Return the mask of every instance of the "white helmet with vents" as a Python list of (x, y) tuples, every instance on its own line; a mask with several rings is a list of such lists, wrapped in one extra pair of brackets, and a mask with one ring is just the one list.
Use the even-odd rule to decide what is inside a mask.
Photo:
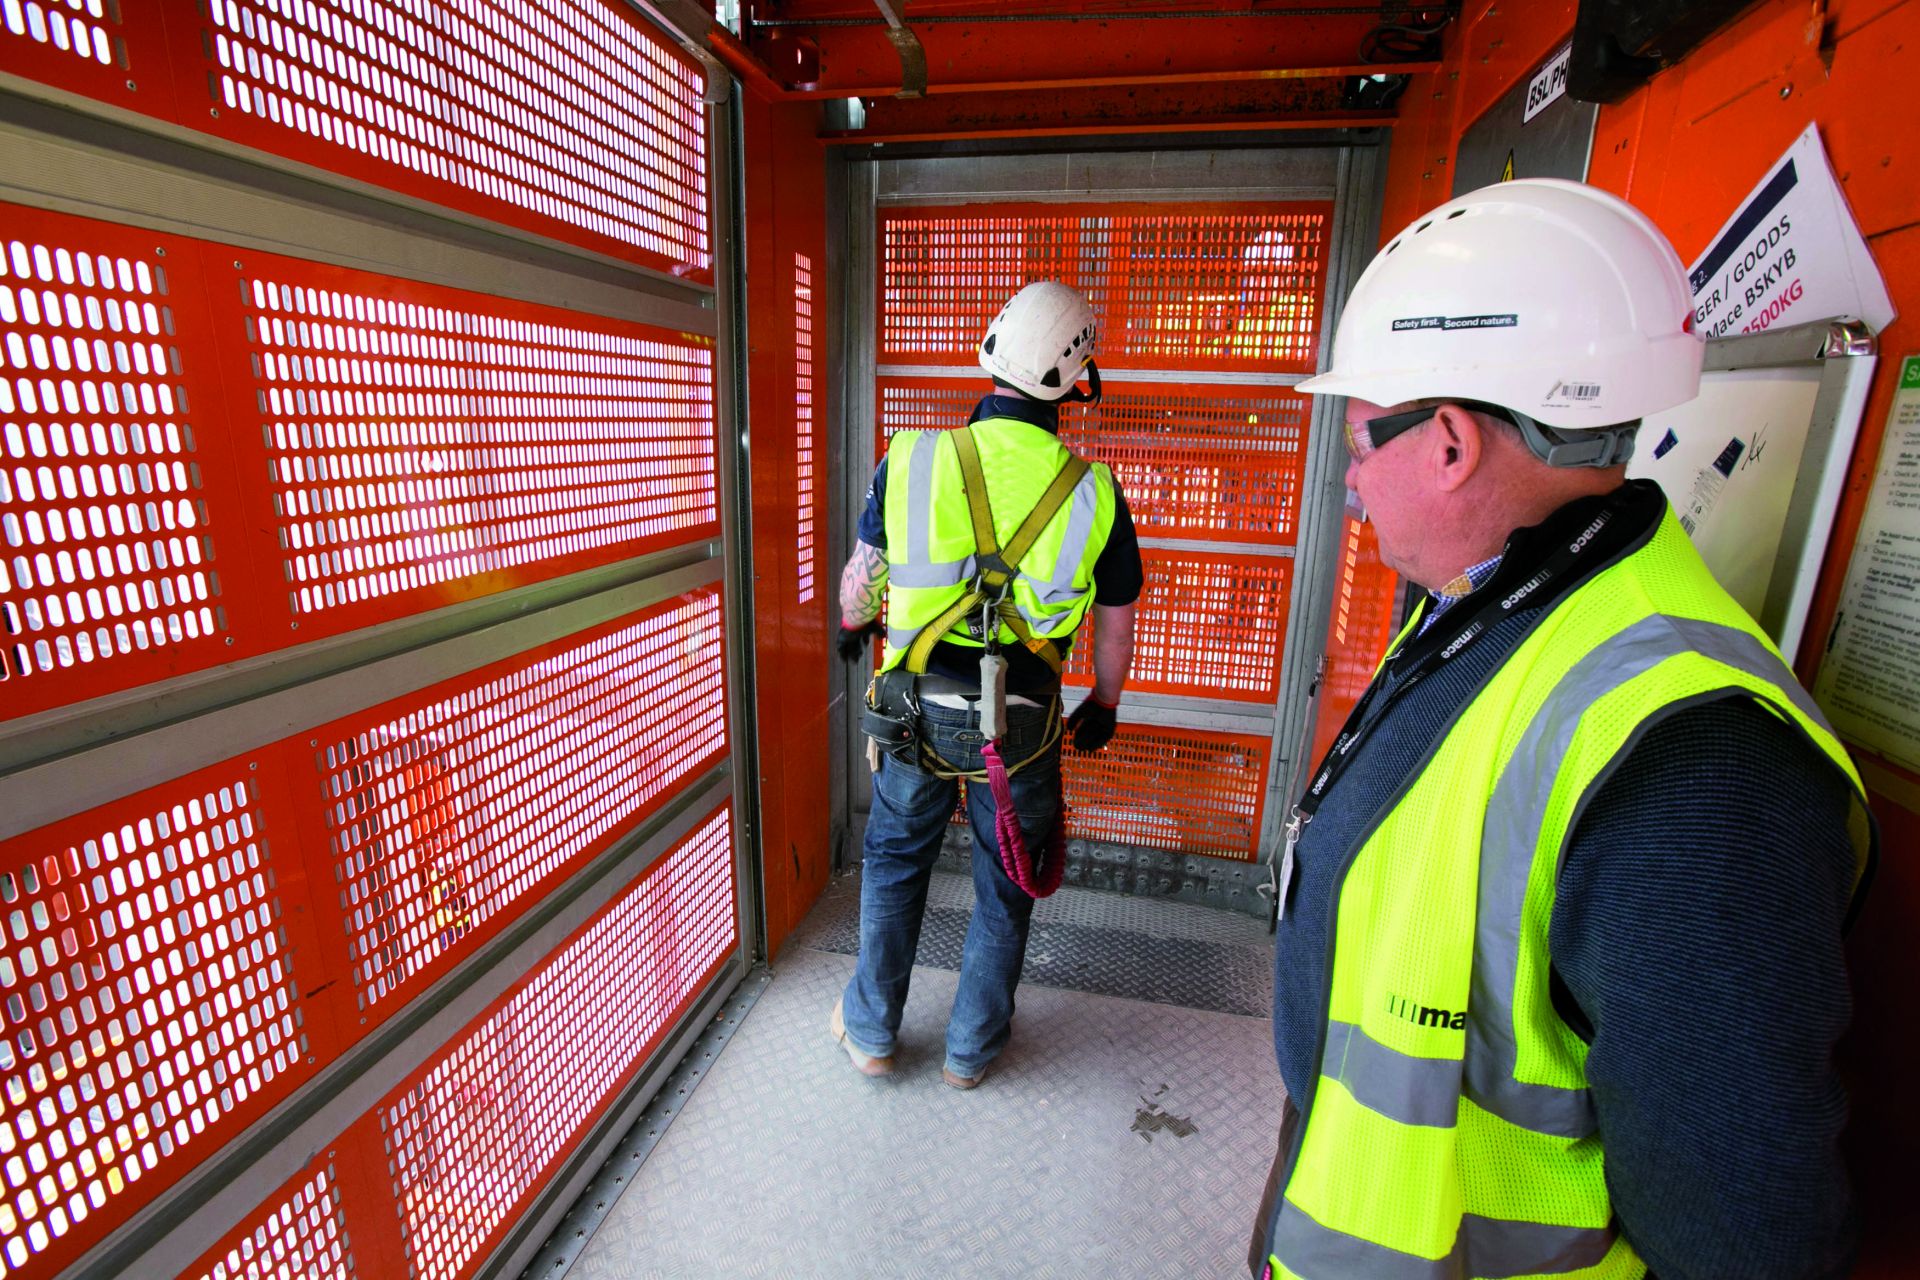
[(1076, 383), (1085, 371), (1090, 376), (1096, 398), (1099, 390), (1098, 375), (1092, 364), (1098, 341), (1098, 325), (1091, 305), (1077, 290), (1056, 281), (1036, 281), (1025, 286), (1008, 301), (991, 324), (979, 347), (979, 365), (996, 379), (1042, 402), (1087, 398), (1084, 393), (1076, 393)]
[(1704, 343), (1695, 332), (1688, 275), (1670, 243), (1647, 216), (1615, 196), (1583, 183), (1554, 179), (1522, 179), (1485, 187), (1447, 202), (1407, 227), (1372, 261), (1355, 286), (1337, 325), (1331, 369), (1298, 385), (1303, 392), (1351, 396), (1388, 407), (1429, 397), (1476, 401), (1510, 410), (1533, 452), (1556, 465), (1618, 466), (1630, 456), (1633, 426), (1643, 417), (1690, 401), (1698, 394)]

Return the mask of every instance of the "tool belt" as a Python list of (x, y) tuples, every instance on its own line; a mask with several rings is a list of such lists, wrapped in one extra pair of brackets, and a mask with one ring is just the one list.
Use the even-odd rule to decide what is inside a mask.
[[(917, 676), (900, 668), (878, 673), (869, 685), (860, 727), (869, 740), (869, 766), (877, 772), (879, 755), (888, 755), (942, 778), (987, 779), (987, 768), (965, 770), (942, 757), (920, 732), (921, 698), (930, 694), (959, 693), (971, 696), (979, 692), (971, 686), (940, 676)], [(1062, 731), (1058, 691), (1050, 696), (1047, 734), (1038, 748), (1023, 759), (1006, 767), (1009, 775), (1034, 762), (1059, 743)]]

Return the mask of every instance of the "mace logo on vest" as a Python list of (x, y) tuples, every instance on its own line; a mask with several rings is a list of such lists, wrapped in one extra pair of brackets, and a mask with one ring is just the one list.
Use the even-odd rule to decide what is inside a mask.
[(1394, 1016), (1423, 1027), (1439, 1029), (1464, 1030), (1466, 1025), (1466, 1011), (1451, 1011), (1440, 1008), (1426, 1006), (1388, 992), (1388, 1010)]

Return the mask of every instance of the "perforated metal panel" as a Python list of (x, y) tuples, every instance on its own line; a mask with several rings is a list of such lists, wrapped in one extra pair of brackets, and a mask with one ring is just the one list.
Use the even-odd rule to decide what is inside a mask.
[(1396, 574), (1380, 560), (1374, 527), (1347, 517), (1345, 524), (1340, 567), (1326, 652), (1326, 667), (1322, 677), (1322, 705), (1314, 747), (1315, 759), (1323, 756), (1365, 690), (1392, 637)]
[[(1191, 384), (1149, 388), (1108, 386), (1098, 406), (1068, 405), (1061, 412), (1061, 439), (1082, 456), (1111, 465), (1141, 536), (1293, 545), (1296, 539), (1309, 401), (1287, 390)], [(948, 429), (963, 425), (983, 389), (972, 380), (888, 376), (877, 380), (879, 451), (897, 430)]]
[(1270, 744), (1268, 739), (1150, 725), (1123, 724), (1109, 745), (1091, 756), (1070, 753), (1063, 770), (1070, 836), (1186, 852), (1244, 861), (1257, 855)]
[[(1136, 613), (1134, 658), (1127, 686), (1130, 691), (1222, 699), (1270, 707), (1277, 695), (1286, 621), (1291, 603), (1292, 559), (1252, 555), (1186, 552), (1149, 547), (1141, 552), (1147, 577)], [(1065, 679), (1071, 685), (1092, 686), (1093, 631), (1098, 622), (1091, 615), (1074, 642)]]
[(556, 310), (413, 284), (398, 301), (382, 278), (300, 262), (252, 258), (240, 282), (291, 610), (335, 631), (392, 617), (506, 581), (537, 579), (717, 532), (718, 509), (710, 347), (705, 342), (602, 318), (586, 323)]
[(428, 7), (341, 0), (336, 3), (220, 0), (192, 7), (151, 0), (5, 0), (0, 5), (0, 69), (363, 181), (700, 282), (713, 279), (702, 75), (697, 66), (623, 6), (584, 0), (458, 0)]
[(305, 1013), (281, 921), (285, 905), (276, 876), (274, 844), (290, 834), (266, 819), (251, 767), (236, 760), (0, 844), (0, 908), (6, 924), (0, 975), (6, 1017), (0, 1044), (0, 1174), (5, 1180), (0, 1206), (0, 1275), (24, 1269), (96, 1214), (124, 1217), (129, 1191), (144, 1180), (164, 1184), (283, 1097), (308, 1073)]
[(795, 431), (796, 435), (795, 477), (798, 536), (797, 602), (804, 604), (814, 599), (819, 551), (815, 538), (821, 479), (816, 458), (817, 427), (814, 394), (814, 286), (811, 260), (804, 254), (794, 254)]
[(722, 808), (490, 1013), (471, 1027), (377, 1110), (407, 1244), (408, 1275), (431, 1280), (463, 1276), (539, 1185), (543, 1176), (605, 1107), (735, 944), (730, 816)]
[(1325, 274), (1330, 205), (1323, 201), (1282, 204), (1025, 204), (889, 209), (880, 212), (879, 362), (971, 364), (988, 324), (1008, 297), (1032, 279), (1057, 279), (1085, 293), (1100, 319), (1102, 365), (1200, 370), (1256, 367), (1275, 372), (1308, 372), (1317, 353), (1319, 304)]
[[(0, 239), (0, 328), (5, 376), (0, 378), (0, 629), (4, 629), (0, 681), (70, 673), (54, 685), (87, 683), (87, 668), (110, 668), (130, 683), (160, 675), (177, 649), (210, 661), (226, 622), (217, 597), (213, 536), (182, 382), (183, 338), (204, 343), (204, 328), (181, 333), (164, 254), (152, 237), (96, 223), (28, 215), (11, 224), (20, 238)], [(188, 348), (197, 365), (210, 353)]]
[(124, 44), (115, 35), (116, 20), (109, 20), (106, 5), (99, 0), (53, 0), (45, 5), (37, 0), (5, 0), (0, 5), (0, 18), (4, 18), (4, 29), (10, 43), (18, 41), (41, 46), (41, 51), (52, 56), (67, 55), (83, 64), (91, 63), (106, 67), (125, 62)]
[(534, 897), (673, 792), (679, 783), (709, 768), (726, 749), (721, 610), (717, 592), (666, 602), (585, 637), (548, 646), (314, 732), (312, 759), (326, 803), (334, 870), (359, 1006), (381, 1014), (448, 963), (461, 942)]
[(130, 16), (125, 4), (104, 0), (0, 0), (0, 70), (123, 106), (138, 103), (149, 112), (164, 113), (172, 110), (172, 90), (163, 30), (155, 17), (141, 22), (138, 9)]
[(720, 534), (713, 352), (708, 338), (319, 264), (16, 206), (0, 205), (11, 236), (0, 237), (0, 678), (17, 715), (73, 702)]
[(331, 1162), (323, 1159), (311, 1173), (304, 1173), (257, 1209), (233, 1234), (232, 1238), (182, 1274), (181, 1280), (346, 1280), (357, 1273), (341, 1202), (338, 1176)]
[[(6, 204), (0, 217), (0, 719), (51, 711), (9, 741), (51, 798), (34, 812), (83, 811), (0, 844), (0, 1276), (42, 1280), (74, 1266), (155, 1275), (206, 1248), (187, 1278), (401, 1276), (470, 1274), (737, 952), (733, 830), (724, 808), (632, 891), (615, 886), (722, 796), (729, 739), (722, 588), (684, 589), (723, 577), (714, 341), (701, 309), (714, 277), (702, 73), (656, 26), (619, 0), (454, 0), (432, 7), (351, 0), (0, 0), (0, 70), (43, 114), (14, 121), (14, 145), (33, 156), (84, 135), (128, 193), (58, 163), (29, 199), (106, 211), (129, 225)], [(573, 926), (608, 889), (627, 912), (481, 1015), (514, 1057), (488, 1060), (517, 1102), (509, 1199), (484, 1201), (481, 1236), (448, 1235), (435, 1218), (446, 1187), (390, 1172), (381, 1119), (410, 1096), (436, 1117), (414, 1157), (439, 1161), (443, 1133), (492, 1140), (503, 1114), (484, 1090), (413, 1082), (381, 1100), (432, 1017), (416, 998), (464, 961), (457, 1000), (485, 1001), (545, 942), (526, 913)], [(498, 607), (420, 614), (557, 579), (573, 579)], [(276, 1149), (248, 1132), (270, 1114), (312, 1146)], [(296, 245), (393, 276), (235, 246)], [(146, 761), (93, 740), (154, 729)], [(168, 747), (185, 751), (179, 779), (126, 795), (169, 771)], [(602, 888), (573, 878), (587, 866), (623, 869)], [(236, 1186), (260, 1203), (236, 1222), (227, 1202)], [(667, 318), (668, 330), (569, 307)], [(167, 1214), (126, 1228), (170, 1191)], [(346, 1084), (325, 1072), (357, 1049)], [(228, 235), (234, 245), (136, 225)], [(377, 1103), (342, 1131), (332, 1117)]]

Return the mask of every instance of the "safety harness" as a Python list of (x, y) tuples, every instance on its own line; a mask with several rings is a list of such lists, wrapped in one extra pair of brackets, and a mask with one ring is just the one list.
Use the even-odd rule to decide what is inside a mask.
[[(899, 666), (876, 675), (868, 690), (863, 729), (879, 748), (898, 755), (918, 742), (920, 764), (939, 777), (987, 781), (994, 797), (1000, 859), (1010, 879), (1035, 898), (1051, 895), (1061, 883), (1065, 860), (1064, 822), (1057, 821), (1044, 864), (1036, 870), (1027, 852), (1012, 801), (1009, 777), (1056, 745), (1061, 732), (1058, 698), (1053, 700), (1045, 739), (1037, 750), (1011, 767), (1002, 761), (997, 744), (1005, 729), (1006, 663), (999, 653), (999, 624), (1004, 624), (1024, 647), (1044, 661), (1057, 676), (1064, 668), (1063, 656), (1050, 638), (1036, 635), (1009, 596), (1021, 560), (1079, 484), (1090, 464), (1071, 454), (1005, 547), (999, 547), (986, 481), (971, 425), (949, 433), (956, 450), (974, 533), (976, 572), (964, 594), (913, 637)], [(962, 770), (940, 756), (917, 732), (920, 706), (913, 687), (925, 672), (935, 644), (979, 610), (983, 647), (979, 705), (984, 770)]]

